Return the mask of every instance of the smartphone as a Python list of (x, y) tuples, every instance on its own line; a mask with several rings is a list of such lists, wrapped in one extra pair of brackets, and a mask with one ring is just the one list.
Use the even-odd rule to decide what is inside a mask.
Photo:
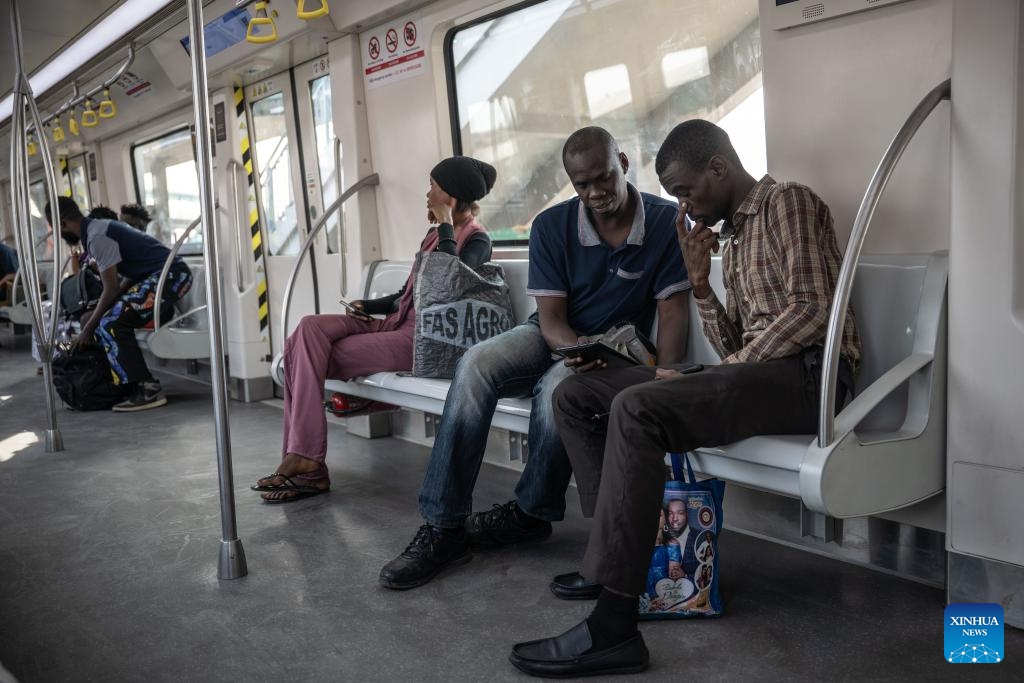
[(353, 306), (351, 303), (344, 299), (339, 299), (339, 303), (347, 310), (352, 313), (357, 317), (366, 318), (372, 317), (364, 311)]
[(581, 358), (585, 364), (596, 360), (604, 361), (607, 367), (613, 369), (624, 368), (638, 365), (637, 361), (628, 356), (622, 354), (600, 342), (590, 342), (590, 343), (554, 349), (556, 353), (566, 358)]

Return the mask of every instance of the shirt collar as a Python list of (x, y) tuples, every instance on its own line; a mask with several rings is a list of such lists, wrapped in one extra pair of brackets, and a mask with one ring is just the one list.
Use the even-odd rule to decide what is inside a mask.
[(756, 215), (764, 204), (772, 187), (777, 183), (771, 176), (766, 174), (753, 186), (734, 213), (732, 223), (724, 226), (721, 232), (722, 236), (726, 237), (730, 236), (742, 227), (745, 222), (747, 216)]
[[(627, 182), (627, 189), (630, 195), (634, 198), (636, 207), (630, 232), (625, 243), (639, 246), (643, 244), (645, 233), (645, 213), (643, 199), (638, 189), (631, 184)], [(581, 200), (578, 206), (578, 235), (581, 246), (587, 247), (601, 245), (601, 239), (587, 214), (587, 210)]]

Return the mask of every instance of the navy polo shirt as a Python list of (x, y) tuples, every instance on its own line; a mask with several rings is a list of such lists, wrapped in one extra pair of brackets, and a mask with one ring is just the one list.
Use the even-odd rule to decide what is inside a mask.
[(588, 336), (603, 333), (616, 323), (631, 322), (645, 333), (650, 333), (658, 301), (691, 288), (676, 237), (675, 223), (679, 208), (675, 203), (641, 192), (629, 184), (628, 189), (637, 201), (632, 228), (625, 242), (614, 250), (600, 238), (579, 198), (574, 198), (545, 210), (534, 220), (530, 235), (527, 295), (538, 297), (567, 297), (569, 326), (579, 334)]
[(83, 248), (94, 258), (100, 271), (116, 266), (119, 274), (133, 281), (138, 282), (155, 273), (159, 274), (166, 260), (170, 250), (153, 237), (121, 222), (112, 220), (83, 218), (81, 228)]

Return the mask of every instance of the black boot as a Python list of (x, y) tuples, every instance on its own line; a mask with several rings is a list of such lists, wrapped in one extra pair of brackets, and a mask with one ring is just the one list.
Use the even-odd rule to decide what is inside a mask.
[(489, 511), (472, 514), (467, 520), (465, 525), (470, 541), (474, 547), (487, 548), (546, 538), (551, 534), (552, 527), (551, 522), (526, 514), (514, 500), (502, 505), (495, 504)]
[(446, 529), (424, 524), (419, 529), (413, 540), (401, 554), (382, 568), (379, 579), (380, 584), (388, 589), (403, 590), (413, 588), (427, 583), (445, 568), (469, 562), (472, 558), (467, 534), (463, 528)]

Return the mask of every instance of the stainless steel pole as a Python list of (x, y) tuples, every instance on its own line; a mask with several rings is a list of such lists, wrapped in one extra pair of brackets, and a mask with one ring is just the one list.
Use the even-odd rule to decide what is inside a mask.
[(224, 362), (222, 329), (220, 323), (221, 299), (219, 285), (218, 235), (215, 229), (215, 208), (213, 184), (212, 146), (210, 137), (207, 77), (203, 25), (202, 0), (187, 0), (193, 82), (193, 100), (195, 116), (199, 182), (203, 231), (210, 338), (212, 387), (215, 420), (222, 530), (218, 569), (219, 579), (238, 579), (248, 574), (242, 542), (237, 537), (227, 404), (228, 400)]
[(54, 171), (46, 137), (40, 134), (40, 143), (44, 165), (44, 172), (53, 215), (53, 278), (50, 291), (51, 309), (51, 324), (47, 327), (42, 308), (42, 296), (28, 201), (29, 175), (27, 152), (25, 145), (25, 109), (27, 105), (37, 130), (42, 131), (40, 116), (34, 101), (30, 82), (24, 70), (22, 55), (22, 33), (17, 0), (10, 0), (12, 43), (15, 65), (11, 135), (11, 178), (12, 208), (21, 269), (24, 275), (26, 297), (43, 366), (44, 392), (49, 427), (45, 430), (45, 447), (47, 452), (57, 452), (63, 450), (62, 436), (57, 425), (57, 402), (54, 392), (52, 364), (53, 347), (56, 337), (56, 323), (60, 273), (57, 266), (61, 261), (60, 219)]

